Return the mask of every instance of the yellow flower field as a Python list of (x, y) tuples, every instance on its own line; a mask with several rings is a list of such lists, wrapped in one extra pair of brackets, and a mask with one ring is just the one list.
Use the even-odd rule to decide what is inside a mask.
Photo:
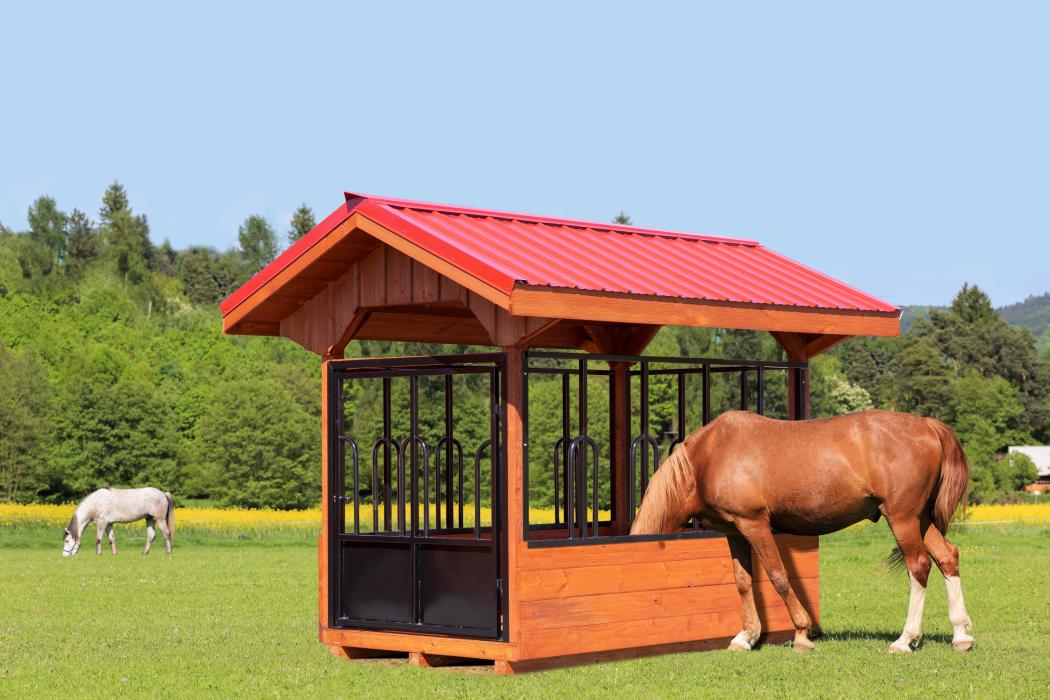
[(1046, 496), (1042, 503), (1000, 505), (992, 504), (983, 504), (969, 507), (966, 511), (965, 522), (973, 523), (990, 522), (1015, 521), (1038, 523), (1050, 523), (1050, 496)]
[[(242, 509), (187, 507), (175, 507), (176, 530), (183, 528), (202, 530), (227, 531), (241, 529), (319, 530), (321, 522), (320, 507), (300, 510)], [(22, 504), (0, 503), (0, 526), (27, 523), (58, 525), (67, 524), (77, 504)], [(535, 523), (553, 522), (553, 511), (546, 509), (530, 509), (530, 520)], [(363, 505), (359, 511), (363, 528), (372, 521), (372, 510), (370, 505)], [(468, 504), (464, 509), (464, 526), (473, 527), (474, 507)], [(481, 510), (481, 522), (486, 524), (491, 522), (491, 509), (484, 506)], [(609, 518), (609, 511), (600, 511), (600, 518)], [(347, 506), (347, 515), (351, 516), (352, 507)]]
[[(320, 508), (293, 510), (202, 508), (198, 507), (177, 507), (175, 511), (176, 527), (200, 530), (228, 531), (242, 529), (319, 530), (321, 521)], [(1050, 495), (1045, 503), (1031, 504), (997, 505), (986, 504), (969, 507), (965, 514), (965, 523), (1007, 522), (1050, 523)], [(0, 526), (30, 523), (66, 525), (75, 508), (75, 504), (22, 504), (0, 503)], [(530, 509), (530, 520), (535, 523), (552, 522), (554, 513), (548, 509)], [(363, 524), (371, 521), (371, 506), (361, 506), (361, 519)], [(465, 512), (465, 526), (473, 526), (473, 508), (467, 505)], [(487, 507), (482, 509), (482, 523), (490, 523), (491, 511)], [(607, 518), (609, 512), (603, 511), (600, 517)]]

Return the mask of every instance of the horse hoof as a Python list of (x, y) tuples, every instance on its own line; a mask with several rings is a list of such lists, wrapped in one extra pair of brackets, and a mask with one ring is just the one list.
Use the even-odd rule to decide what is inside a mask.
[(892, 654), (905, 653), (911, 653), (913, 649), (909, 646), (900, 646), (896, 644), (892, 644), (887, 651)]
[(954, 641), (952, 645), (955, 650), (959, 652), (968, 652), (972, 650), (974, 643), (975, 642), (971, 639), (965, 640)]
[(734, 641), (728, 646), (728, 650), (733, 651), (749, 651), (750, 649), (749, 647), (745, 646)]
[(797, 638), (793, 644), (793, 650), (797, 653), (804, 653), (812, 650), (816, 647), (808, 638)]

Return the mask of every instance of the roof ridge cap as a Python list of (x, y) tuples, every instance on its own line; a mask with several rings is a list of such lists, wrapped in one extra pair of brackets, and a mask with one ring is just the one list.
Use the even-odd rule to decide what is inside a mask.
[(346, 191), (344, 195), (347, 201), (362, 199), (393, 207), (423, 211), (433, 211), (441, 213), (512, 220), (525, 223), (557, 225), (629, 235), (634, 234), (692, 241), (697, 241), (754, 247), (762, 247), (761, 243), (756, 240), (705, 234), (688, 233), (597, 222), (473, 208), (467, 207), (375, 196)]

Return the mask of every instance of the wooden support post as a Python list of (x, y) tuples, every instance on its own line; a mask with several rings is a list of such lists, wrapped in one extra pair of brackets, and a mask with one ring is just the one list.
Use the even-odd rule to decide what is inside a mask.
[(523, 472), (525, 468), (523, 457), (523, 424), (522, 419), (524, 398), (523, 385), (522, 346), (509, 346), (502, 349), (506, 353), (505, 372), (505, 432), (507, 520), (505, 525), (507, 548), (507, 569), (504, 573), (507, 606), (504, 615), (504, 628), (509, 630), (508, 642), (516, 645), (519, 635), (519, 593), (517, 564), (520, 549), (525, 546), (523, 538)]
[(339, 645), (331, 643), (328, 647), (330, 654), (337, 657), (352, 660), (384, 658), (402, 658), (406, 655), (402, 652)]
[(422, 668), (434, 668), (446, 666), (471, 666), (488, 662), (486, 660), (468, 657), (452, 656), (421, 652), (411, 652), (408, 656), (408, 664)]
[(328, 422), (329, 362), (331, 358), (325, 357), (321, 364), (321, 448), (321, 533), (318, 540), (318, 606), (318, 635), (322, 638), (329, 621), (328, 607), (328, 544), (330, 535), (328, 531), (329, 515), (328, 505), (330, 500), (328, 478)]

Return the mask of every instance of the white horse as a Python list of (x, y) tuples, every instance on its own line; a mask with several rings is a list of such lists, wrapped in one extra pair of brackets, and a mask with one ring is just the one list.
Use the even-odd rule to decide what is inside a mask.
[(174, 530), (173, 499), (171, 494), (152, 487), (133, 489), (120, 489), (108, 488), (96, 490), (81, 501), (74, 513), (65, 531), (63, 556), (75, 555), (79, 550), (83, 532), (91, 521), (96, 524), (96, 554), (102, 554), (102, 532), (107, 533), (113, 555), (117, 554), (113, 528), (114, 523), (132, 522), (146, 518), (147, 536), (143, 554), (148, 554), (155, 535), (155, 524), (159, 526), (165, 541), (166, 552), (171, 555)]

